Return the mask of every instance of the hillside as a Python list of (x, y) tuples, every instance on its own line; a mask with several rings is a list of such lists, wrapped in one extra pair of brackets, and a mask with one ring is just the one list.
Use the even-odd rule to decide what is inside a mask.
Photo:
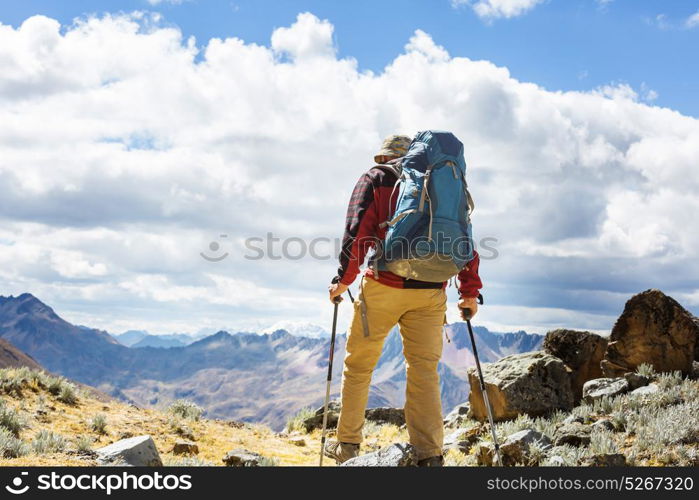
[[(102, 402), (67, 382), (24, 369), (2, 369), (0, 373), (0, 416), (0, 465), (96, 465), (96, 457), (91, 450), (134, 435), (147, 434), (152, 436), (166, 465), (222, 465), (221, 461), (226, 452), (240, 446), (253, 449), (272, 457), (281, 465), (315, 464), (316, 436), (305, 436), (309, 446), (301, 448), (263, 426), (216, 420), (183, 418), (166, 411), (142, 409), (119, 401)], [(190, 430), (200, 452), (193, 459), (172, 454), (173, 444), (182, 437), (183, 428), (186, 434)], [(75, 395), (75, 402), (70, 402), (61, 391), (68, 387)], [(61, 389), (52, 389), (50, 385), (60, 384)], [(105, 423), (101, 431), (100, 419)]]
[[(306, 433), (301, 422), (312, 413), (305, 412), (290, 422), (290, 429), (278, 434), (265, 425), (200, 418), (200, 408), (185, 402), (178, 402), (168, 408), (143, 409), (118, 401), (103, 402), (67, 381), (25, 368), (0, 370), (0, 466), (90, 466), (99, 464), (98, 449), (121, 440), (143, 435), (151, 436), (165, 466), (223, 465), (223, 458), (232, 450), (246, 450), (264, 457), (260, 464), (271, 466), (317, 465), (320, 433), (318, 428)], [(605, 399), (601, 404), (582, 404), (567, 412), (555, 412), (547, 417), (531, 418), (525, 414), (514, 420), (497, 424), (496, 430), (502, 441), (523, 431), (540, 433), (543, 439), (555, 441), (557, 445), (535, 450), (519, 464), (536, 465), (592, 465), (596, 457), (623, 456), (627, 465), (699, 465), (699, 381), (680, 378), (677, 374), (652, 375), (651, 379), (662, 391), (640, 397), (628, 394)], [(445, 448), (446, 466), (481, 466), (491, 441), (489, 428), (466, 414), (456, 421), (447, 422)], [(362, 453), (370, 453), (392, 444), (409, 440), (405, 428), (390, 424), (367, 422)], [(572, 424), (588, 430), (588, 441), (559, 443), (562, 432)], [(177, 442), (188, 451), (175, 451)], [(327, 467), (334, 465), (331, 460), (326, 460)]]
[(18, 368), (24, 366), (33, 369), (41, 369), (41, 366), (34, 359), (18, 349), (7, 341), (0, 338), (0, 368)]
[[(122, 340), (133, 344), (132, 348), (124, 346), (103, 331), (72, 325), (61, 318), (49, 307), (29, 293), (16, 297), (0, 298), (0, 335), (38, 360), (46, 369), (144, 407), (156, 407), (180, 398), (190, 399), (205, 409), (208, 417), (266, 423), (279, 431), (288, 417), (304, 407), (321, 404), (329, 344), (327, 337), (311, 338), (292, 335), (283, 329), (265, 334), (220, 332), (185, 346), (162, 348), (137, 346), (150, 337), (144, 332), (129, 332)], [(448, 411), (466, 399), (469, 389), (465, 370), (474, 364), (465, 324), (458, 323), (446, 326), (451, 343), (445, 342), (443, 361), (440, 367), (444, 410)], [(404, 402), (405, 373), (400, 336), (395, 330), (388, 338), (374, 377), (369, 402), (371, 406), (402, 406)], [(541, 344), (543, 337), (526, 333), (494, 334), (483, 328), (475, 328), (482, 361), (493, 361), (509, 354), (536, 350)], [(346, 336), (340, 335), (337, 342), (336, 359), (343, 359)], [(335, 363), (335, 379), (340, 380), (342, 363)], [(335, 384), (333, 395), (337, 395), (339, 384)]]

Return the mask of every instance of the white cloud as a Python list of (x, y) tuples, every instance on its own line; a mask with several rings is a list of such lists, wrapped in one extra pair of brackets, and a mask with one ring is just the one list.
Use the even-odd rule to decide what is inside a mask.
[[(630, 294), (654, 285), (682, 297), (696, 297), (696, 284), (687, 278), (698, 274), (699, 233), (688, 230), (687, 215), (698, 213), (699, 120), (649, 104), (651, 90), (616, 84), (588, 92), (553, 92), (513, 78), (505, 67), (453, 56), (419, 30), (382, 73), (360, 72), (354, 59), (337, 59), (331, 23), (303, 13), (292, 26), (275, 30), (269, 48), (234, 38), (208, 40), (201, 51), (176, 29), (159, 27), (157, 18), (141, 14), (91, 18), (62, 29), (56, 21), (35, 15), (17, 28), (0, 24), (0, 215), (0, 294), (34, 292), (71, 320), (108, 329), (144, 328), (156, 332), (271, 325), (283, 320), (329, 324), (331, 311), (323, 292), (336, 267), (335, 260), (246, 259), (246, 236), (340, 237), (350, 190), (385, 135), (428, 128), (452, 129), (466, 145), (470, 182), (478, 207), (474, 221), (477, 238), (498, 237), (499, 258), (482, 262), (488, 303), (479, 314), (480, 323), (545, 329), (552, 325), (604, 329)], [(200, 257), (214, 239), (230, 257), (213, 264)], [(341, 322), (347, 322), (350, 308), (343, 308)]]
[(334, 28), (326, 19), (322, 21), (310, 13), (303, 13), (298, 15), (296, 23), (289, 28), (283, 27), (276, 29), (273, 33), (271, 39), (271, 47), (275, 52), (288, 55), (294, 60), (314, 58), (333, 58), (335, 54), (335, 48), (332, 39)]
[(470, 6), (478, 16), (485, 19), (508, 18), (516, 17), (524, 14), (545, 1), (543, 0), (480, 0), (476, 1), (472, 0), (452, 0), (452, 6), (457, 7), (464, 5)]
[(685, 26), (690, 29), (699, 26), (699, 10), (687, 18), (685, 22)]

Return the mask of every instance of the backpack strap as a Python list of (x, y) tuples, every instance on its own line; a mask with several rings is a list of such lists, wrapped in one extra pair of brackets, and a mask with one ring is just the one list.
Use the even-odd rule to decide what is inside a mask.
[(378, 164), (373, 167), (378, 168), (385, 171), (392, 173), (398, 178), (401, 176), (402, 170), (402, 163), (403, 157), (388, 161), (386, 164)]

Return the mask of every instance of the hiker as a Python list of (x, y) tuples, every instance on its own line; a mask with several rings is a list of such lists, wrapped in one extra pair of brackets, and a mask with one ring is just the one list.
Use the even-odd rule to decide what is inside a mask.
[[(405, 414), (411, 444), (417, 449), (419, 466), (442, 466), (443, 426), (438, 369), (442, 351), (442, 336), (447, 307), (446, 280), (438, 282), (407, 279), (376, 265), (374, 260), (361, 278), (360, 292), (354, 304), (354, 313), (348, 333), (341, 392), (342, 406), (337, 429), (337, 441), (327, 442), (324, 454), (340, 463), (358, 455), (372, 373), (380, 357), (385, 338), (396, 323), (400, 326), (407, 371)], [(374, 158), (377, 164), (361, 176), (352, 193), (347, 213), (338, 274), (329, 287), (330, 301), (341, 300), (341, 296), (355, 280), (370, 249), (378, 252), (387, 232), (386, 222), (394, 215), (400, 190), (395, 188), (402, 159), (411, 147), (411, 139), (400, 134), (385, 138), (381, 149)], [(471, 249), (470, 259), (458, 274), (460, 299), (457, 306), (469, 310), (472, 317), (478, 309), (477, 298), (482, 285), (478, 273), (479, 255)], [(463, 145), (453, 138), (462, 147), (460, 154), (463, 158)], [(452, 167), (457, 178), (456, 166)]]

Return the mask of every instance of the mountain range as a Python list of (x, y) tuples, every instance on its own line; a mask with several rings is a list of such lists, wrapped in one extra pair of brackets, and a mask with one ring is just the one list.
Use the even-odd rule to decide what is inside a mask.
[[(205, 408), (209, 417), (265, 423), (280, 430), (288, 417), (304, 407), (320, 405), (323, 399), (329, 344), (329, 339), (317, 328), (310, 337), (294, 335), (283, 329), (264, 334), (219, 332), (201, 339), (186, 343), (189, 339), (173, 337), (162, 339), (160, 346), (147, 345), (156, 337), (143, 332), (129, 332), (113, 337), (104, 331), (70, 324), (37, 298), (28, 293), (15, 297), (0, 297), (0, 337), (41, 363), (46, 369), (141, 406), (153, 407), (162, 406), (178, 398), (190, 399)], [(444, 412), (466, 400), (469, 392), (466, 371), (474, 362), (465, 323), (456, 323), (445, 326), (451, 342), (445, 342), (440, 371)], [(370, 406), (402, 406), (404, 402), (405, 372), (400, 335), (395, 329), (388, 338), (373, 378), (369, 401)], [(501, 334), (476, 326), (475, 334), (482, 362), (494, 361), (506, 355), (540, 349), (543, 336), (521, 332)], [(336, 346), (333, 395), (338, 396), (346, 336), (339, 335)]]

